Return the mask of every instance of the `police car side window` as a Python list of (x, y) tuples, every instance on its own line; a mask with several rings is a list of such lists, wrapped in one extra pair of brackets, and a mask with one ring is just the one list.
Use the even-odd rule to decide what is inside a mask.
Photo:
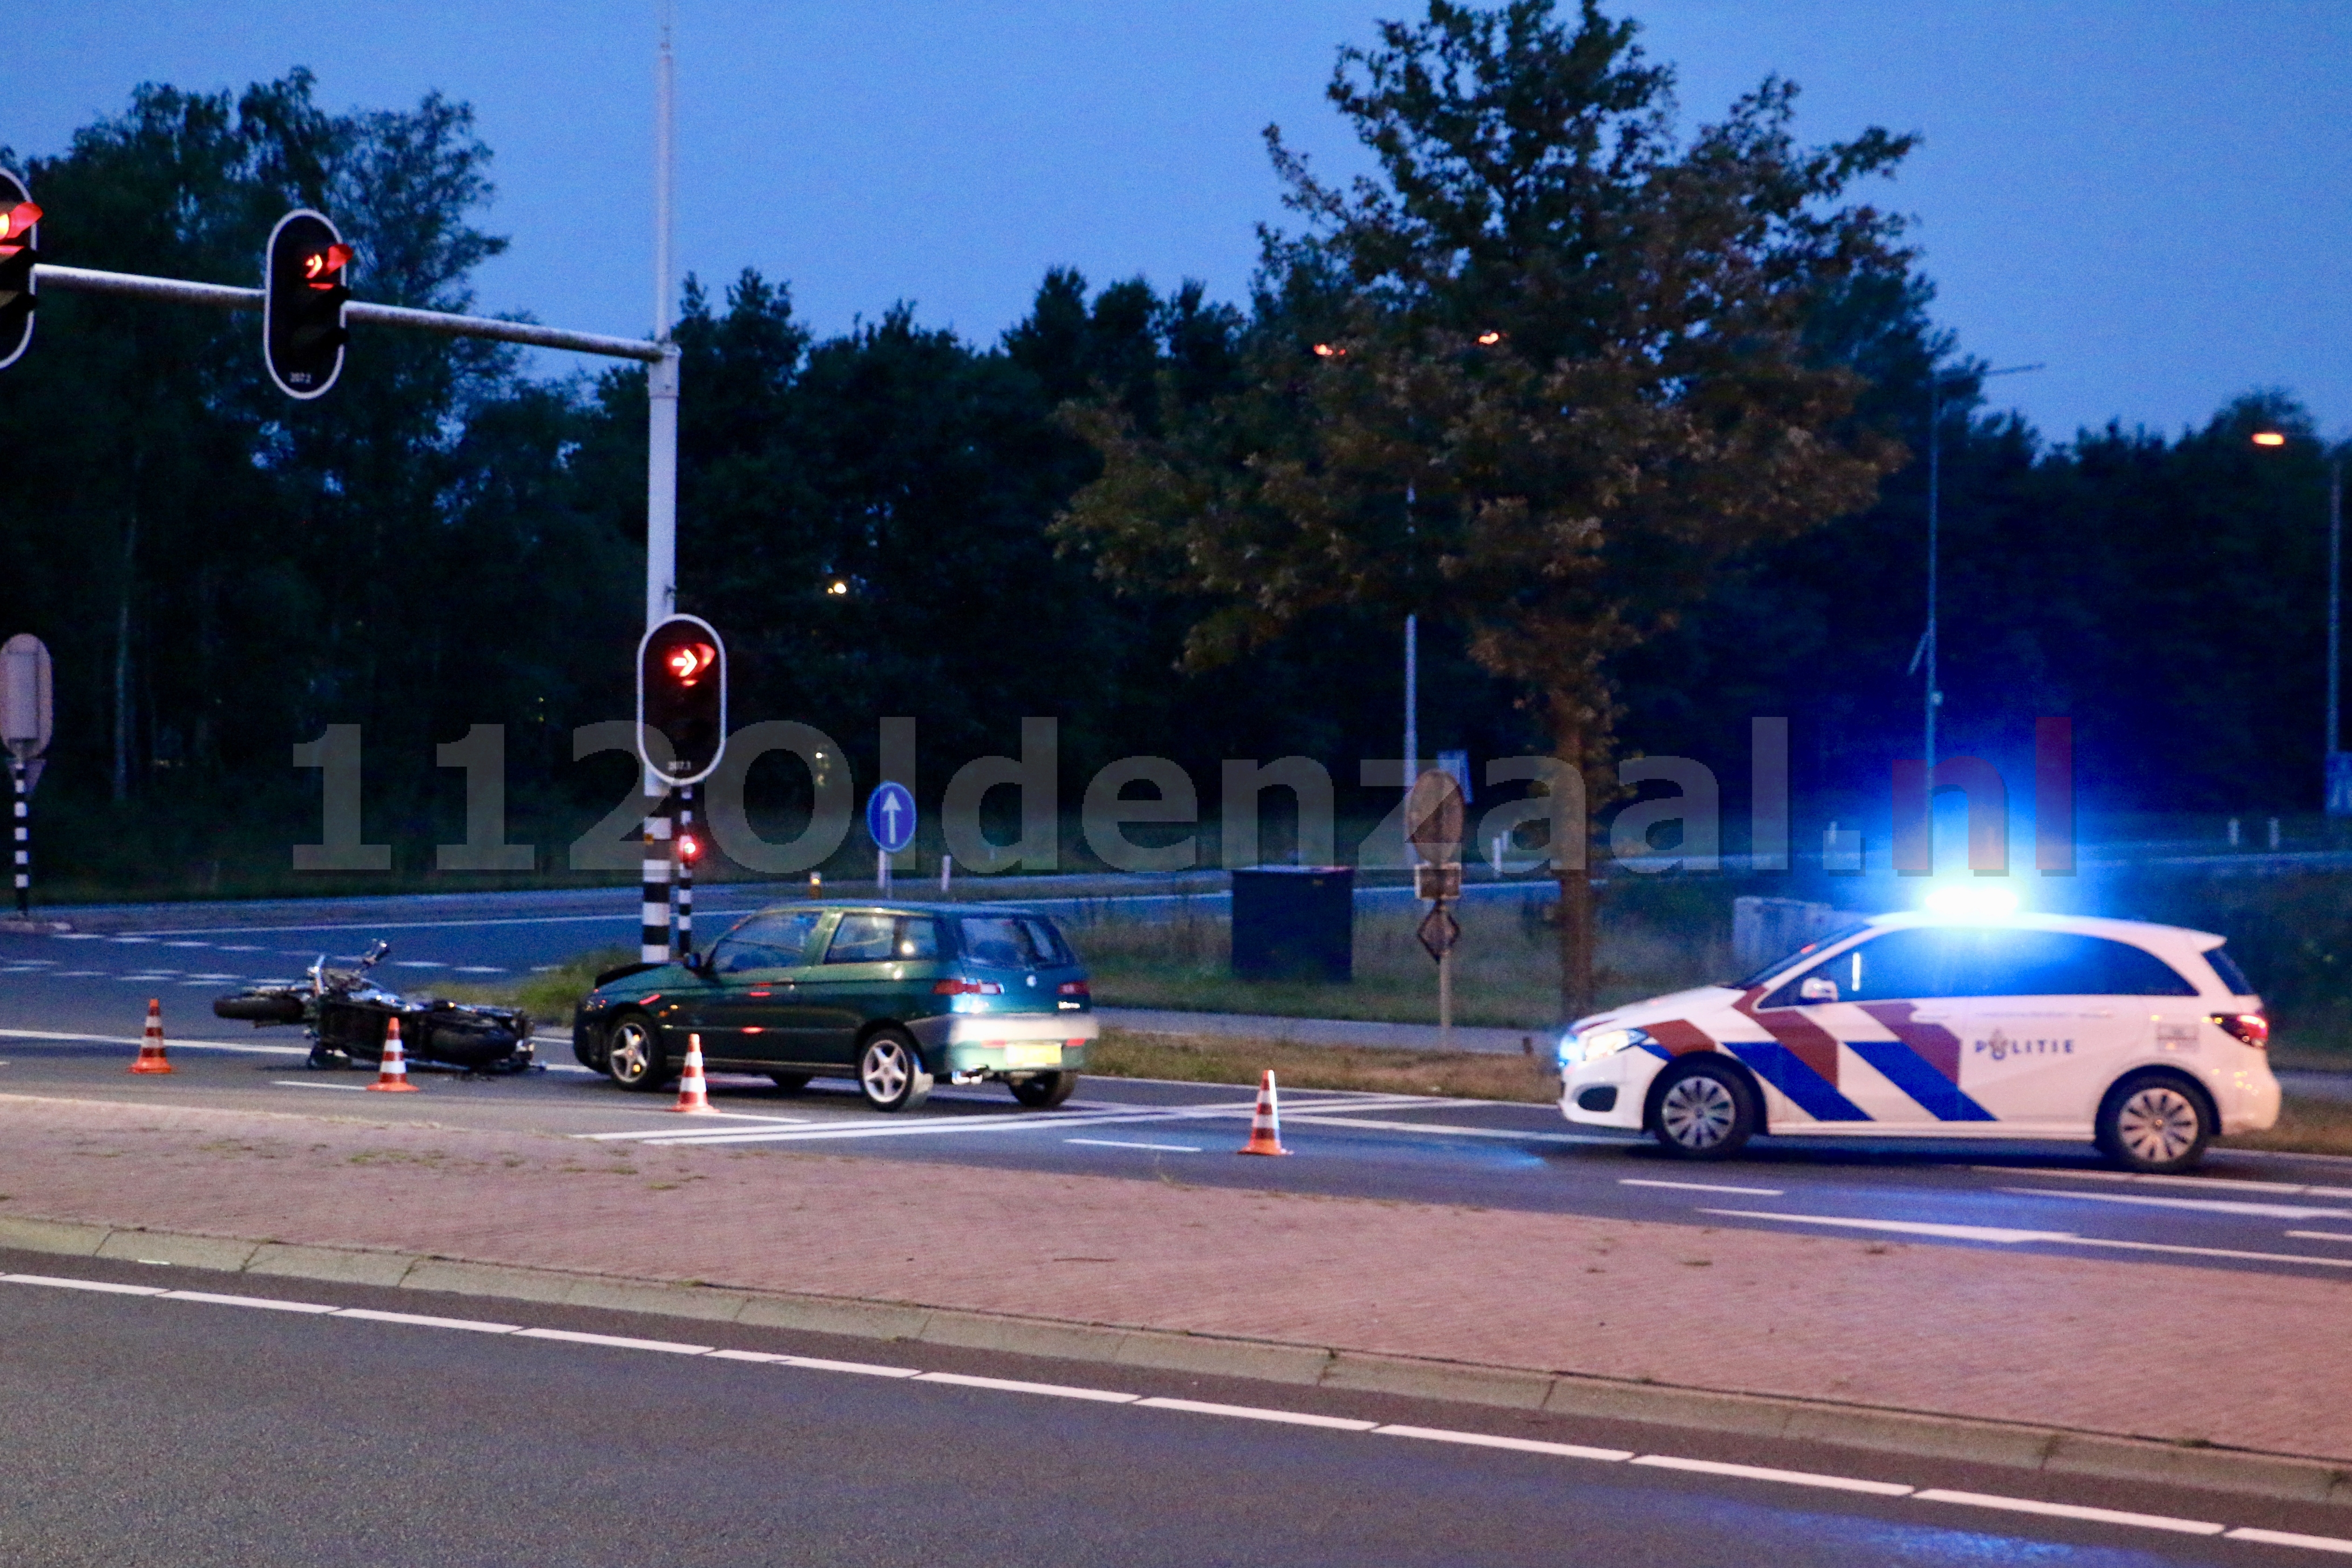
[(1977, 994), (2049, 995), (2194, 995), (2196, 989), (2157, 955), (2128, 943), (2076, 932), (2001, 931), (1986, 932), (1987, 987)]
[(1836, 1001), (1846, 1002), (1928, 998), (1968, 994), (1953, 991), (1955, 956), (1952, 931), (1939, 928), (1923, 928), (1886, 932), (1820, 963), (1780, 986), (1762, 1005), (1767, 1007), (1805, 1005), (1801, 989), (1807, 979), (1826, 979), (1836, 984)]

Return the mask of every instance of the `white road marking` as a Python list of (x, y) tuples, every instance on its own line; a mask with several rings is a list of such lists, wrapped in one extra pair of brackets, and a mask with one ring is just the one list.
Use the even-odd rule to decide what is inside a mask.
[(1506, 1449), (1605, 1462), (1622, 1462), (1635, 1458), (1633, 1452), (1486, 1434), (1396, 1425), (1383, 1425), (1375, 1428), (1375, 1434), (1475, 1447)]
[(1459, 1431), (1370, 1422), (1309, 1413), (1163, 1397), (1139, 1397), (1127, 1393), (742, 1350), (366, 1309), (39, 1275), (5, 1274), (0, 1282), (287, 1312), (540, 1340), (901, 1380), (919, 1380), (997, 1392), (1011, 1392), (1409, 1438), (1600, 1462), (1618, 1462), (1687, 1473), (1982, 1508), (2116, 1526), (2233, 1539), (2336, 1553), (2352, 1553), (2352, 1540), (2300, 1534), (1998, 1495), (1913, 1487), (1907, 1484)]
[(499, 1334), (514, 1334), (521, 1331), (520, 1326), (480, 1321), (404, 1313), (356, 1308), (335, 1309), (337, 1316), (354, 1320)]
[(79, 978), (100, 977), (108, 972), (86, 970), (77, 970), (73, 971), (60, 971), (53, 977), (61, 978)]
[(1642, 1455), (1629, 1461), (1634, 1465), (1717, 1476), (1827, 1489), (1885, 1497), (1910, 1496), (1916, 1489), (1909, 1485), (1808, 1472), (1792, 1471), (1730, 1463), (1654, 1455)]
[(1785, 1196), (1785, 1190), (1759, 1188), (1650, 1179), (1620, 1178), (1618, 1184), (1622, 1185), (1751, 1195)]
[(2078, 1192), (2005, 1186), (1997, 1190), (2011, 1194), (2072, 1200), (2281, 1219), (2352, 1219), (2352, 1210), (2314, 1206), (2186, 1197), (2169, 1197), (2103, 1192)]
[(305, 1080), (270, 1080), (273, 1086), (311, 1089), (320, 1089), (356, 1092), (366, 1092), (366, 1086), (320, 1082)]
[(459, 973), (491, 974), (507, 973), (504, 966), (470, 965), (457, 966), (454, 972)]
[(1152, 1397), (1136, 1401), (1137, 1407), (1148, 1407), (1340, 1430), (1369, 1432), (1376, 1429), (1380, 1423), (1301, 1412), (1227, 1405), (1164, 1397)]
[[(2200, 1176), (2053, 1168), (2025, 1168), (2000, 1166), (1975, 1166), (1976, 1171), (2011, 1176), (2026, 1175), (2124, 1184), (2184, 1186), (2221, 1192), (2261, 1193), (2352, 1200), (2352, 1188), (2327, 1187), (2294, 1184)], [(2305, 1155), (2301, 1158), (2332, 1158)]]
[(2299, 1230), (2289, 1230), (2284, 1233), (2290, 1237), (2344, 1242), (2352, 1242), (2352, 1234)]
[[(723, 1135), (717, 1130), (705, 1131), (689, 1125), (602, 1133), (574, 1135), (588, 1141), (607, 1141), (638, 1139), (657, 1139), (675, 1140)], [(813, 1118), (779, 1116), (712, 1110), (708, 1115), (727, 1120), (784, 1124), (802, 1124), (813, 1121)]]
[(1101, 1403), (1126, 1404), (1140, 1402), (1141, 1396), (1128, 1393), (948, 1373), (926, 1372), (918, 1374), (918, 1380), (988, 1390), (1030, 1394)]
[(95, 941), (105, 940), (98, 933), (58, 933), (55, 939), (71, 942)]
[(184, 949), (198, 949), (207, 947), (209, 943), (199, 941), (173, 941), (163, 943), (164, 946)]
[(1629, 1142), (1629, 1138), (1469, 1127), (1448, 1124), (1402, 1122), (1324, 1114), (1310, 1109), (1286, 1114), (1284, 1121), (1292, 1125), (1315, 1125), (1568, 1144), (1619, 1145)]
[(1931, 1236), (1948, 1239), (1979, 1241), (2004, 1245), (2035, 1242), (2074, 1242), (2081, 1239), (2074, 1233), (1964, 1225), (1891, 1221), (1831, 1216), (1708, 1208), (1698, 1212), (1720, 1215), (1799, 1223), (1822, 1224), (1895, 1233)]
[(446, 968), (450, 966), (444, 963), (436, 961), (395, 961), (392, 966), (396, 968), (423, 970)]
[(2174, 1255), (2352, 1268), (2352, 1258), (2295, 1254), (2282, 1254), (2079, 1236), (2075, 1233), (2003, 1229), (2000, 1227), (1873, 1220), (1835, 1216), (1702, 1208), (1704, 1214), (1933, 1236), (1952, 1239), (1982, 1241), (2006, 1245), (2038, 1242), (2068, 1246)]
[(2050, 1517), (2137, 1527), (2195, 1535), (2221, 1535), (2227, 1527), (2219, 1523), (2016, 1498), (1930, 1488), (1916, 1493), (1916, 1500), (2001, 1510)]
[(2332, 1538), (2246, 1527), (2241, 1527), (2225, 1531), (2225, 1538), (2275, 1545), (2352, 1555), (2352, 1540)]
[(338, 1310), (331, 1306), (282, 1300), (177, 1289), (163, 1292), (161, 1299), (215, 1305), (233, 1306), (303, 1314), (328, 1315)]
[(582, 1331), (539, 1328), (519, 1330), (516, 1337), (556, 1341), (607, 1347), (699, 1356), (709, 1354), (713, 1347), (679, 1342), (598, 1334)]
[(231, 952), (253, 952), (265, 951), (262, 947), (253, 945), (222, 944), (220, 951)]
[[(172, 1048), (214, 1049), (269, 1055), (309, 1056), (309, 1047), (171, 1037), (167, 1030), (167, 1047)], [(143, 1043), (142, 1037), (112, 1037), (81, 1033), (0, 1027), (0, 1037), (104, 1044), (136, 1047)]]
[(1202, 1152), (1202, 1149), (1197, 1146), (1129, 1141), (1082, 1138), (1064, 1139), (1066, 1143), (1081, 1145), (1191, 1152)]
[(166, 1288), (23, 1274), (0, 1275), (0, 1280), (8, 1283), (116, 1294), (144, 1296), (160, 1296), (166, 1293)]

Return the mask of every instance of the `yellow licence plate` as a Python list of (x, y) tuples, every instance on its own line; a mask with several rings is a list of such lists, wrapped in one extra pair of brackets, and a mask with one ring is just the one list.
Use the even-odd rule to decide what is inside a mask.
[(1009, 1044), (1005, 1047), (1007, 1068), (1060, 1068), (1062, 1059), (1062, 1048), (1058, 1042), (1040, 1045)]

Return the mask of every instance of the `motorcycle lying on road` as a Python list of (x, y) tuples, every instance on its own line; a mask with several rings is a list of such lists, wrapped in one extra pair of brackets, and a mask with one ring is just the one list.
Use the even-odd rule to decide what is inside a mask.
[(404, 1058), (486, 1074), (520, 1073), (536, 1066), (531, 1018), (520, 1010), (432, 999), (408, 1000), (376, 984), (368, 974), (391, 951), (389, 943), (378, 940), (351, 970), (330, 970), (322, 954), (298, 984), (259, 986), (214, 1001), (215, 1016), (264, 1026), (303, 1024), (312, 1043), (309, 1065), (315, 1068), (380, 1063), (389, 1019), (399, 1019)]

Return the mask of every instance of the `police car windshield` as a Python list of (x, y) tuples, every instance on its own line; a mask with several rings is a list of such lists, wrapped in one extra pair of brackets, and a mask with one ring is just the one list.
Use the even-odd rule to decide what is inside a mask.
[(1743, 990), (1762, 985), (1801, 962), (1822, 952), (1831, 946), (1866, 929), (1870, 922), (1863, 921), (1847, 923), (1790, 952), (1781, 955), (1746, 976), (1729, 984), (1729, 988)]

